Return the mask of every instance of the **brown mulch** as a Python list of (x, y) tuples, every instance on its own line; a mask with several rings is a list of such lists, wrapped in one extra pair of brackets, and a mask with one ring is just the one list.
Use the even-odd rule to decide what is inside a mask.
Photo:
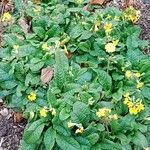
[[(17, 124), (14, 120), (14, 114), (12, 110), (7, 108), (3, 106), (0, 106), (0, 150), (18, 150), (19, 144), (22, 137), (23, 132), (26, 124), (25, 121), (18, 123)], [(149, 40), (150, 42), (150, 3), (144, 4), (143, 2), (139, 2), (136, 7), (140, 9), (138, 10), (141, 10), (141, 17), (139, 23), (142, 29), (141, 38), (144, 39)], [(120, 0), (114, 0), (113, 2), (111, 1), (108, 5), (119, 7), (121, 7), (122, 3)], [(150, 49), (147, 49), (147, 53), (150, 57)]]
[(21, 138), (25, 127), (25, 121), (19, 122), (21, 123), (16, 123), (14, 119), (14, 114), (12, 110), (7, 108), (4, 106), (0, 106), (0, 150), (18, 150), (19, 145), (20, 141)]

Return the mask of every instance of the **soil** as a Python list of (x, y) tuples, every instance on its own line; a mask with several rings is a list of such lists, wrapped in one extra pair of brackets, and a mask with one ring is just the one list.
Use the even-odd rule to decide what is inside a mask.
[(7, 108), (4, 106), (0, 106), (0, 150), (18, 150), (20, 140), (22, 136), (25, 126), (25, 121), (19, 122), (21, 123), (16, 123), (14, 120), (14, 115), (12, 110)]
[[(25, 121), (19, 122), (21, 123), (16, 123), (14, 120), (14, 114), (12, 110), (7, 108), (4, 106), (0, 106), (0, 150), (18, 150), (19, 144), (22, 137), (23, 132), (26, 124)], [(149, 4), (147, 3), (139, 2), (136, 7), (140, 9), (138, 10), (141, 10), (141, 17), (139, 23), (142, 29), (141, 38), (144, 39), (149, 40), (150, 42), (150, 2)], [(122, 4), (122, 2), (118, 0), (114, 0), (114, 1), (109, 3), (108, 5), (112, 5), (120, 8)], [(146, 50), (148, 55), (150, 56), (150, 48), (149, 48)]]

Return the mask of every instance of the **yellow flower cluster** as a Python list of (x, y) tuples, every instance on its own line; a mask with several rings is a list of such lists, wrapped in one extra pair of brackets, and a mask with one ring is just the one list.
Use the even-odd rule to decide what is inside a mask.
[(12, 20), (12, 17), (10, 13), (9, 12), (5, 12), (2, 17), (2, 22), (6, 22), (4, 21), (8, 22)]
[(118, 45), (119, 41), (120, 40), (115, 40), (111, 42), (110, 42), (105, 45), (105, 48), (106, 52), (111, 53), (116, 51), (116, 46)]
[(135, 10), (131, 5), (129, 8), (127, 8), (124, 14), (125, 19), (129, 21), (130, 21), (135, 24), (139, 19), (140, 17), (140, 11)]
[(105, 108), (105, 107), (100, 109), (96, 112), (96, 116), (98, 116), (100, 118), (105, 117), (103, 118), (107, 117), (112, 120), (117, 120), (118, 119), (118, 115), (116, 114), (109, 114), (111, 113), (111, 109)]
[(96, 115), (99, 117), (106, 117), (111, 113), (111, 109), (106, 108), (102, 108), (100, 109), (96, 112)]
[(112, 30), (112, 23), (106, 23), (104, 26), (105, 33), (110, 33)]
[(123, 96), (125, 97), (124, 100), (124, 104), (126, 104), (127, 105), (129, 109), (129, 113), (132, 115), (135, 115), (139, 113), (144, 110), (144, 105), (141, 100), (137, 99), (137, 101), (136, 102), (132, 102), (131, 97), (130, 99), (129, 93), (127, 93)]
[(134, 77), (139, 78), (144, 74), (142, 74), (138, 72), (135, 73), (129, 70), (128, 69), (125, 73), (125, 77), (129, 78)]
[(28, 96), (29, 97), (27, 97), (30, 102), (31, 100), (31, 102), (36, 100), (36, 92), (32, 91)]

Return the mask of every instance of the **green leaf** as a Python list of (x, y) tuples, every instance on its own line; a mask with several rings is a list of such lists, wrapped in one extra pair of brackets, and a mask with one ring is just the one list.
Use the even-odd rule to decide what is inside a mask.
[(70, 137), (68, 137), (57, 134), (56, 139), (56, 141), (59, 147), (63, 150), (79, 150), (80, 149), (80, 145), (79, 144), (74, 138)]
[(38, 120), (32, 123), (25, 131), (23, 138), (24, 139), (26, 143), (31, 144), (33, 144), (37, 142), (37, 140), (39, 140), (43, 131), (45, 124), (44, 125), (43, 120), (39, 119), (41, 120)]
[(89, 31), (86, 31), (82, 32), (82, 34), (78, 40), (78, 41), (85, 40), (89, 39), (92, 35), (93, 34)]
[(74, 39), (75, 39), (81, 35), (83, 30), (83, 27), (79, 25), (75, 25), (77, 26), (73, 27), (70, 33), (70, 37)]
[(55, 143), (56, 133), (56, 132), (51, 126), (45, 133), (44, 138), (44, 142), (46, 149), (47, 150), (51, 150), (53, 147)]
[(19, 13), (23, 12), (23, 1), (21, 0), (14, 0), (15, 5), (14, 5), (17, 10)]
[(40, 27), (33, 27), (33, 30), (41, 39), (45, 37), (45, 32), (44, 28)]
[(99, 139), (99, 135), (96, 133), (92, 133), (94, 134), (89, 134), (91, 135), (87, 136), (87, 138), (91, 144), (92, 145), (93, 145), (97, 143)]
[(35, 150), (37, 146), (36, 144), (28, 144), (23, 140), (21, 140), (19, 148), (19, 150)]
[(49, 38), (55, 37), (59, 34), (60, 30), (60, 29), (59, 25), (55, 25), (51, 26), (51, 28), (46, 32), (46, 36), (47, 34)]
[(148, 87), (143, 87), (142, 90), (142, 95), (146, 98), (150, 100), (150, 88)]
[(65, 120), (71, 115), (67, 113), (65, 108), (63, 108), (60, 112), (59, 116), (60, 120), (64, 121)]
[(12, 79), (12, 75), (11, 75), (6, 71), (2, 68), (0, 68), (0, 82), (1, 82)]
[(148, 142), (145, 136), (143, 136), (145, 135), (140, 132), (138, 132), (134, 135), (133, 139), (133, 143), (141, 148), (143, 148), (143, 149), (149, 146)]
[(83, 125), (89, 122), (90, 118), (90, 111), (88, 107), (85, 103), (81, 102), (75, 102), (73, 106), (73, 112), (71, 114), (71, 120), (76, 123), (82, 123)]
[[(82, 51), (86, 52), (90, 51), (91, 47), (91, 43), (88, 41), (84, 41), (86, 42), (80, 42), (78, 46), (80, 48), (78, 49)], [(79, 51), (79, 52), (80, 52), (81, 51)]]
[(146, 58), (147, 56), (142, 53), (139, 49), (133, 49), (135, 50), (131, 49), (133, 50), (128, 50), (127, 53), (127, 57), (129, 60), (129, 62), (130, 60), (132, 64), (133, 62), (133, 65), (137, 65), (141, 60)]
[(55, 55), (55, 60), (56, 62), (54, 72), (54, 79), (55, 79), (57, 84), (60, 89), (62, 88), (66, 80), (66, 76), (68, 72), (67, 72), (69, 67), (68, 62), (68, 60), (64, 53), (64, 51), (62, 51), (58, 49), (57, 48)]
[(98, 75), (98, 80), (103, 87), (105, 91), (106, 90), (108, 90), (106, 91), (111, 90), (112, 86), (112, 79), (110, 75), (106, 72), (102, 70), (98, 70), (100, 71), (97, 71)]
[(103, 141), (97, 144), (92, 147), (92, 150), (108, 150), (109, 147), (109, 150), (120, 150), (121, 149), (121, 145), (119, 143), (115, 143), (111, 141), (106, 139), (106, 140)]

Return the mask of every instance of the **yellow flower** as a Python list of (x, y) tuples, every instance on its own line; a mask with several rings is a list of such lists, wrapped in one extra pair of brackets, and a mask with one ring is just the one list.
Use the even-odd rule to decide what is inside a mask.
[(136, 86), (137, 89), (139, 89), (143, 87), (144, 83), (142, 82), (138, 82)]
[(36, 93), (35, 92), (31, 92), (28, 96), (29, 97), (27, 97), (29, 101), (35, 101), (36, 99)]
[(141, 77), (142, 75), (138, 72), (134, 74), (137, 78)]
[(142, 104), (141, 102), (137, 104), (137, 108), (138, 112), (140, 112), (144, 110), (144, 104)]
[(130, 78), (132, 76), (132, 72), (128, 70), (125, 72), (125, 76), (128, 78)]
[(110, 53), (115, 52), (116, 48), (114, 44), (113, 43), (109, 43), (105, 45), (105, 48), (106, 52)]
[(35, 7), (37, 8), (33, 8), (33, 11), (36, 13), (40, 13), (41, 11), (41, 7)]
[(82, 4), (83, 2), (83, 0), (76, 0), (77, 5), (78, 4)]
[(43, 50), (48, 50), (49, 47), (48, 46), (47, 42), (43, 44), (42, 47)]
[(117, 114), (114, 114), (109, 116), (110, 118), (110, 119), (114, 120), (118, 120), (118, 115)]
[(84, 132), (84, 128), (82, 127), (81, 127), (75, 131), (76, 135), (78, 133), (83, 133)]
[(129, 102), (129, 98), (127, 96), (124, 100), (124, 104), (127, 104)]
[(132, 106), (134, 105), (133, 102), (129, 101), (127, 104), (128, 108), (134, 107)]
[(137, 110), (136, 106), (131, 107), (129, 108), (129, 112), (131, 115), (135, 115), (138, 114), (138, 110)]
[(97, 20), (95, 23), (94, 28), (94, 32), (97, 32), (99, 29), (100, 23), (101, 22)]
[(113, 18), (112, 17), (109, 13), (106, 18), (107, 19)]
[(130, 96), (129, 92), (128, 92), (123, 95), (123, 96), (127, 98), (129, 98), (129, 94)]
[(107, 23), (104, 25), (104, 29), (106, 33), (108, 33), (112, 31), (112, 24), (111, 23)]
[(150, 147), (146, 147), (146, 148), (143, 149), (145, 150), (150, 150)]
[(20, 46), (19, 45), (15, 45), (14, 44), (13, 49), (18, 50)]
[(52, 109), (52, 115), (55, 116), (56, 116), (56, 111), (53, 107)]
[(119, 40), (116, 40), (112, 41), (112, 42), (116, 47), (119, 43)]
[(129, 112), (132, 116), (132, 114), (135, 115), (144, 110), (144, 105), (141, 101), (136, 103), (130, 107), (129, 108)]
[(2, 21), (4, 22), (4, 21), (8, 22), (12, 20), (12, 17), (10, 13), (9, 12), (5, 12), (2, 17)]
[(70, 121), (67, 123), (68, 127), (68, 128), (72, 128), (75, 124)]
[(99, 117), (104, 117), (108, 115), (111, 111), (111, 109), (106, 108), (103, 108), (99, 109), (96, 113), (96, 115)]
[(117, 15), (116, 17), (115, 15), (114, 20), (119, 21), (119, 17)]
[(40, 116), (42, 117), (46, 117), (47, 116), (47, 112), (48, 112), (45, 108), (41, 108), (40, 111)]

